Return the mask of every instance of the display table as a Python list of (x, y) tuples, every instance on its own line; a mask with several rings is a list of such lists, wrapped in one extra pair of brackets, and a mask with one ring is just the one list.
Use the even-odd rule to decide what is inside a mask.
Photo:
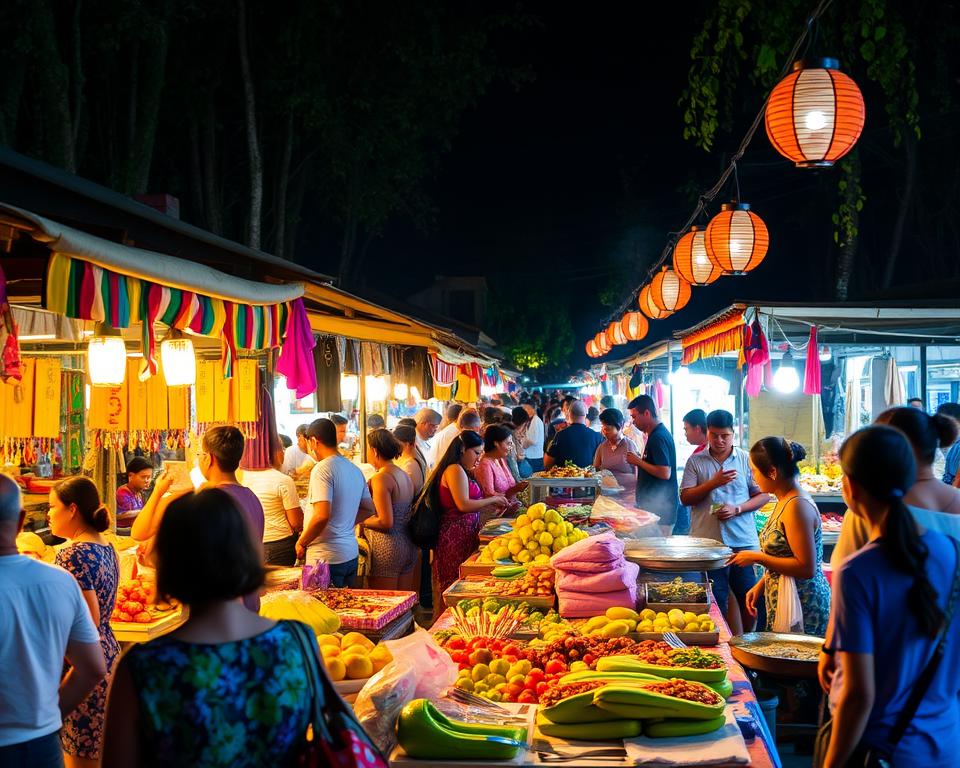
[[(760, 736), (746, 743), (752, 766), (756, 768), (780, 768), (781, 763), (774, 740), (767, 730), (764, 718), (744, 668), (734, 660), (729, 647), (730, 631), (716, 604), (710, 606), (710, 614), (719, 631), (720, 639), (717, 646), (704, 649), (720, 654), (728, 664), (728, 677), (734, 687), (734, 693), (728, 702), (737, 716), (749, 715), (753, 718)], [(581, 759), (565, 760), (559, 764), (571, 768), (616, 768), (632, 764), (625, 759), (621, 760), (606, 758), (594, 760), (587, 757)], [(534, 750), (528, 750), (526, 754), (514, 760), (490, 764), (508, 766), (540, 766), (559, 763), (555, 761), (542, 762)], [(431, 629), (431, 633), (452, 626), (452, 619), (446, 610), (437, 620)], [(424, 761), (403, 760), (394, 762), (395, 766), (427, 765)], [(442, 765), (469, 765), (466, 762), (446, 761)], [(584, 744), (584, 752), (594, 748), (597, 744)], [(471, 761), (470, 765), (478, 765), (477, 761)]]

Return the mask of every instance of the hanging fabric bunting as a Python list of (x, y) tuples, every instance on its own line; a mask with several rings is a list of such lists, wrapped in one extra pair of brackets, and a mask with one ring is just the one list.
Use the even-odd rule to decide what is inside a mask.
[(821, 394), (821, 365), (818, 350), (817, 329), (814, 325), (810, 330), (805, 369), (803, 392), (808, 395)]
[(742, 355), (747, 366), (746, 389), (748, 396), (755, 397), (759, 394), (765, 378), (772, 383), (772, 372), (768, 373), (770, 369), (770, 358), (768, 344), (759, 319), (755, 319), (752, 323), (745, 328)]
[(689, 365), (698, 360), (710, 358), (726, 352), (738, 351), (742, 348), (743, 340), (743, 313), (740, 309), (730, 314), (705, 327), (696, 330), (681, 339), (681, 344), (683, 351), (681, 365)]
[(22, 366), (17, 327), (8, 300), (5, 275), (0, 265), (0, 381), (5, 382), (11, 380), (19, 382), (22, 377)]
[(458, 366), (441, 360), (436, 354), (432, 353), (430, 355), (432, 377), (435, 384), (442, 387), (450, 387), (456, 381), (458, 370)]

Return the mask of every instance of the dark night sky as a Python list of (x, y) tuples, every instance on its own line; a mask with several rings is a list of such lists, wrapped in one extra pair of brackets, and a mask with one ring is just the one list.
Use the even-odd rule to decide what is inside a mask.
[[(430, 191), (437, 206), (437, 227), (426, 234), (409, 225), (393, 225), (371, 247), (372, 287), (398, 295), (409, 294), (438, 274), (508, 275), (517, 280), (549, 283), (558, 294), (558, 311), (569, 311), (577, 336), (573, 363), (586, 365), (583, 343), (611, 312), (598, 302), (598, 286), (612, 270), (601, 263), (618, 248), (647, 264), (658, 258), (669, 231), (683, 225), (695, 202), (683, 185), (702, 190), (712, 185), (721, 171), (722, 151), (733, 150), (749, 123), (748, 117), (708, 155), (682, 139), (682, 113), (677, 103), (686, 81), (692, 35), (690, 20), (701, 14), (691, 3), (657, 4), (657, 18), (650, 17), (648, 4), (612, 4), (586, 13), (568, 5), (544, 3), (531, 7), (543, 26), (526, 32), (506, 56), (532, 65), (537, 79), (519, 90), (497, 83), (463, 119), (461, 129)], [(810, 195), (823, 180), (793, 169), (771, 150), (761, 125), (739, 174), (743, 198), (765, 217), (774, 243), (765, 263), (748, 278), (726, 278), (708, 288), (696, 289), (690, 305), (670, 320), (653, 323), (646, 341), (616, 350), (619, 358), (679, 328), (690, 327), (737, 298), (811, 298), (829, 282), (804, 260), (803, 248), (821, 254), (831, 245), (830, 209), (817, 211)], [(759, 108), (761, 95), (755, 94), (749, 111)], [(790, 215), (802, 204), (803, 216)], [(624, 282), (623, 295), (634, 285)]]

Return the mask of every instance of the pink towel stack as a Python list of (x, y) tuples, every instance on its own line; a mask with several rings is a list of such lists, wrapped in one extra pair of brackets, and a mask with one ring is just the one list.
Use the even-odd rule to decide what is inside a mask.
[(555, 582), (561, 616), (567, 618), (590, 617), (602, 614), (610, 607), (626, 607), (635, 608), (637, 600), (637, 578), (640, 566), (625, 560), (623, 542), (610, 533), (584, 539), (565, 548), (551, 558), (551, 564), (555, 571)]

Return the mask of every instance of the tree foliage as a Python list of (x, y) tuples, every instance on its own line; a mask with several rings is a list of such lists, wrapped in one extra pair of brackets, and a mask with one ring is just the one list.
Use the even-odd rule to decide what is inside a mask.
[(544, 380), (562, 374), (567, 370), (575, 339), (569, 312), (548, 293), (541, 291), (530, 291), (499, 283), (493, 285), (488, 299), (487, 324), (500, 349), (506, 354), (508, 365)]

